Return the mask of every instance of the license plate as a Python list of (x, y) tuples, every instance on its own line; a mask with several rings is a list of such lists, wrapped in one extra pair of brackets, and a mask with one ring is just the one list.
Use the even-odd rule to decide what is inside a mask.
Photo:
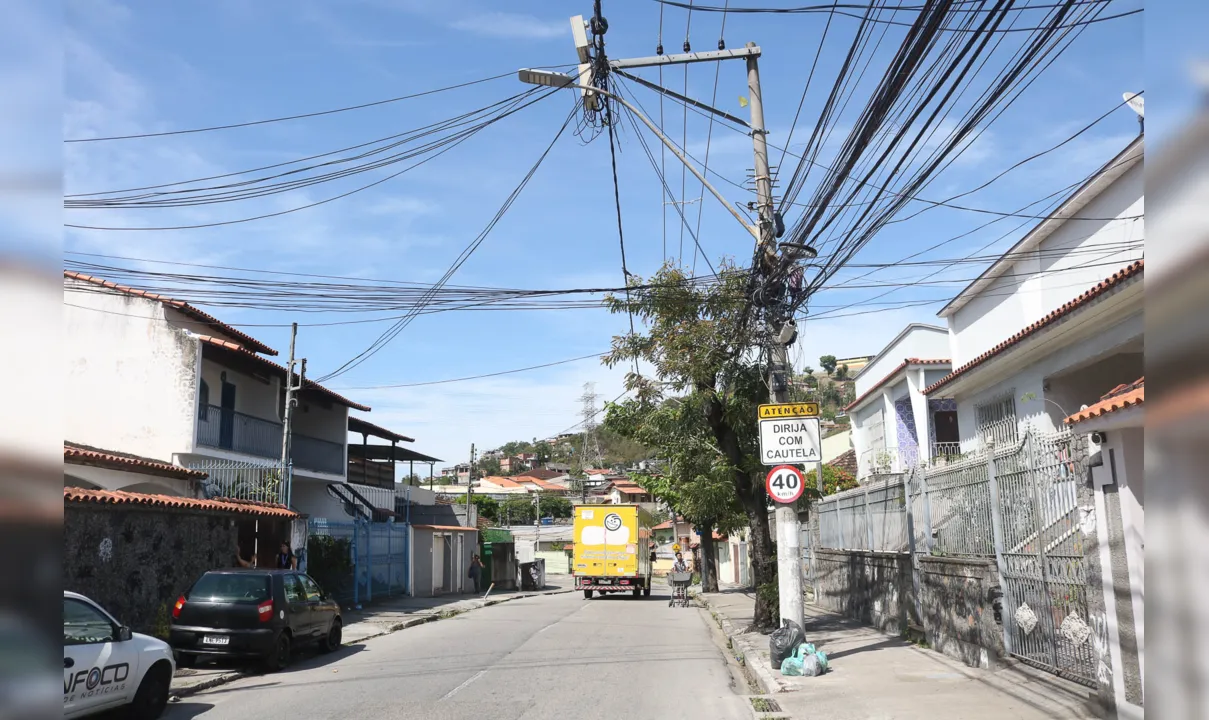
[(611, 584), (613, 580), (607, 579), (602, 579), (598, 582), (601, 584)]
[(220, 645), (228, 645), (230, 640), (229, 636), (217, 636), (207, 635), (203, 637), (203, 644)]

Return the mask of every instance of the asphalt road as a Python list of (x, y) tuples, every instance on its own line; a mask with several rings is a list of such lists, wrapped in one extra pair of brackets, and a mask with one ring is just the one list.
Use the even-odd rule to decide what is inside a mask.
[(669, 608), (666, 596), (637, 599), (621, 595), (587, 601), (578, 593), (521, 599), (372, 639), (330, 655), (307, 654), (281, 673), (246, 678), (172, 703), (164, 715), (165, 720), (253, 720), (341, 718), (443, 720), (605, 718), (747, 720), (753, 716), (748, 702), (736, 694), (723, 652), (712, 638), (707, 615), (697, 608)]

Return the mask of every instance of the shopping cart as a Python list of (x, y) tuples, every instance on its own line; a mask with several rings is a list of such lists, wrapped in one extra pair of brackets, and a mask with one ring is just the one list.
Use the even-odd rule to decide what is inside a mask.
[(688, 572), (674, 572), (669, 574), (669, 583), (672, 588), (672, 597), (669, 603), (669, 607), (689, 607), (688, 593), (688, 589), (691, 584), (692, 578), (692, 574)]

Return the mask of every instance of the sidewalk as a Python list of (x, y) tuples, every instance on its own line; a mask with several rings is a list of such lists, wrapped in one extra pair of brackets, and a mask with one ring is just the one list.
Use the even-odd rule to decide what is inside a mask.
[[(368, 639), (493, 605), (527, 597), (565, 593), (574, 590), (571, 575), (553, 575), (547, 577), (546, 587), (540, 591), (503, 591), (493, 590), (487, 598), (475, 594), (450, 595), (428, 598), (399, 597), (385, 598), (359, 610), (342, 608), (343, 626), (341, 643), (345, 646), (358, 644)], [(173, 696), (182, 697), (258, 672), (258, 668), (232, 663), (215, 663), (193, 668), (178, 668), (170, 690)]]
[(744, 632), (752, 623), (754, 593), (729, 589), (698, 596), (716, 617), (750, 677), (778, 704), (782, 712), (793, 718), (824, 717), (834, 720), (861, 720), (873, 718), (948, 720), (975, 718), (982, 720), (1041, 720), (1051, 718), (1096, 718), (1087, 701), (1089, 689), (1017, 663), (995, 671), (970, 668), (944, 655), (883, 634), (871, 628), (806, 605), (806, 639), (828, 654), (830, 671), (819, 677), (785, 677), (770, 667), (768, 635)]

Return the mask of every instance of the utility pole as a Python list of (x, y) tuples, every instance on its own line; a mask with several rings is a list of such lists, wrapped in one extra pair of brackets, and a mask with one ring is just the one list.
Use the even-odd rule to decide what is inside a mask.
[(467, 522), (470, 523), (471, 513), (472, 493), (473, 483), (475, 475), (476, 461), (476, 448), (472, 442), (470, 454), (470, 465), (468, 475), (468, 480), (466, 492), (466, 511)]
[(298, 377), (298, 385), (294, 384), (295, 353), (298, 324), (294, 322), (291, 328), (291, 336), (285, 384), (285, 399), (283, 411), (282, 445), (281, 450), (281, 471), (284, 482), (284, 502), (288, 506), (292, 499), (292, 427), (293, 411), (297, 401), (296, 393), (301, 391), (305, 378), (306, 358), (300, 359), (301, 371)]
[[(773, 207), (772, 186), (768, 157), (765, 125), (757, 55), (749, 55), (746, 59), (754, 156), (754, 168), (760, 236), (757, 262), (766, 270), (775, 268), (777, 263), (776, 242), (777, 233)], [(778, 503), (775, 510), (779, 601), (779, 610), (782, 620), (792, 620), (800, 626), (804, 625), (804, 599), (801, 569), (801, 542), (797, 512), (794, 505)], [(768, 308), (774, 317), (769, 317), (768, 340), (770, 403), (785, 403), (789, 401), (787, 376), (789, 367), (787, 347), (796, 338), (792, 318), (781, 317), (779, 305)], [(754, 43), (748, 43), (747, 47), (754, 47)]]

